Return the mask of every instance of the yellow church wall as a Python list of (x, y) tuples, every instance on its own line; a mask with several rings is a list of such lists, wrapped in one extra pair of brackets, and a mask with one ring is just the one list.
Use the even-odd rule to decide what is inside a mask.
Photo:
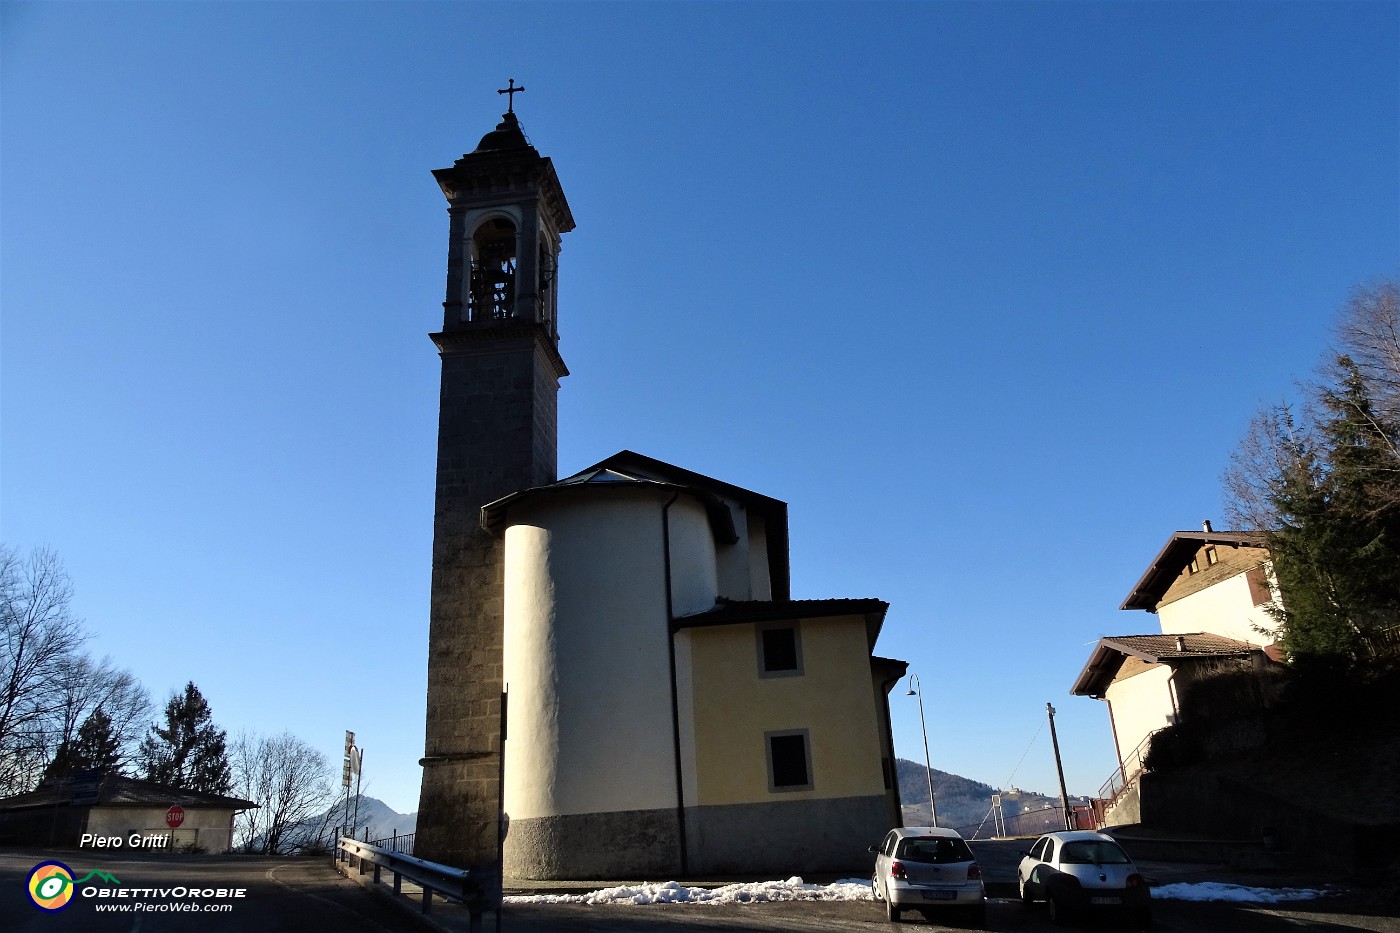
[[(884, 794), (875, 706), (870, 687), (869, 657), (864, 620), (856, 616), (800, 621), (802, 675), (760, 677), (755, 624), (738, 624), (684, 630), (680, 635), (690, 665), (681, 704), (692, 713), (686, 736), (693, 752), (685, 757), (694, 777), (687, 788), (687, 803), (708, 806)], [(811, 790), (770, 791), (765, 733), (804, 728), (809, 734)]]

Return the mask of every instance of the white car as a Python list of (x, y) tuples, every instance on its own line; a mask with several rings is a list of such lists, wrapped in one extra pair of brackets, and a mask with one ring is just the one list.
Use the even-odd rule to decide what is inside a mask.
[(912, 908), (931, 918), (934, 914), (959, 909), (970, 915), (980, 926), (984, 924), (986, 915), (985, 891), (980, 868), (967, 844), (955, 830), (931, 827), (904, 827), (891, 830), (880, 845), (870, 849), (876, 856), (872, 882), (875, 900), (884, 902), (888, 920), (899, 923), (901, 912)]
[(1081, 911), (1122, 913), (1138, 925), (1147, 926), (1151, 923), (1150, 892), (1144, 879), (1128, 855), (1110, 835), (1092, 831), (1063, 831), (1042, 835), (1024, 855), (1018, 867), (1018, 885), (1022, 902), (1027, 906), (1044, 899), (1052, 922), (1063, 923), (1069, 913)]

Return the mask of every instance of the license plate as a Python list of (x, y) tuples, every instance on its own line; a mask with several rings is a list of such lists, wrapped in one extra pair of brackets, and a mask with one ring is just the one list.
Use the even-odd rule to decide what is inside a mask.
[(923, 894), (924, 900), (955, 900), (957, 895), (955, 891), (945, 890), (925, 890)]
[(1122, 902), (1120, 897), (1112, 896), (1095, 896), (1090, 898), (1090, 904), (1095, 905), (1118, 905)]

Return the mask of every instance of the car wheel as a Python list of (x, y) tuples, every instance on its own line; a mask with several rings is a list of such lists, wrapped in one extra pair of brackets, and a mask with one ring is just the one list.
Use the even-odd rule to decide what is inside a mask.
[(877, 873), (876, 875), (872, 876), (872, 886), (873, 898), (878, 902), (884, 899), (881, 890)]
[(1052, 893), (1047, 893), (1047, 911), (1049, 919), (1052, 924), (1061, 925), (1065, 924), (1068, 920), (1066, 908), (1062, 905), (1057, 897)]
[(970, 917), (972, 924), (975, 929), (985, 929), (987, 921), (987, 907), (985, 902), (971, 909)]
[(1131, 918), (1131, 924), (1137, 929), (1150, 929), (1152, 926), (1152, 915), (1150, 909), (1144, 908), (1134, 913)]
[(895, 906), (890, 898), (886, 895), (885, 902), (887, 920), (892, 923), (899, 923), (901, 918), (901, 910)]
[(1031, 909), (1033, 905), (1033, 899), (1028, 890), (1025, 881), (1021, 880), (1019, 883), (1019, 894), (1022, 905), (1026, 909)]

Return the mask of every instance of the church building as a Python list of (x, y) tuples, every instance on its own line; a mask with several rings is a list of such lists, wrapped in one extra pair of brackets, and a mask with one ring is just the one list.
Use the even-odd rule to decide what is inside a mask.
[(859, 870), (869, 859), (865, 848), (901, 822), (887, 696), (907, 665), (873, 654), (888, 605), (879, 599), (791, 599), (785, 502), (626, 450), (561, 480), (557, 478), (556, 390), (567, 370), (559, 353), (557, 273), (561, 239), (575, 224), (552, 165), (528, 142), (511, 107), (475, 150), (435, 174), (450, 205), (448, 285), (443, 331), (433, 335), (443, 366), (438, 459), (424, 772), (415, 855), (530, 879), (652, 879), (689, 875)]

